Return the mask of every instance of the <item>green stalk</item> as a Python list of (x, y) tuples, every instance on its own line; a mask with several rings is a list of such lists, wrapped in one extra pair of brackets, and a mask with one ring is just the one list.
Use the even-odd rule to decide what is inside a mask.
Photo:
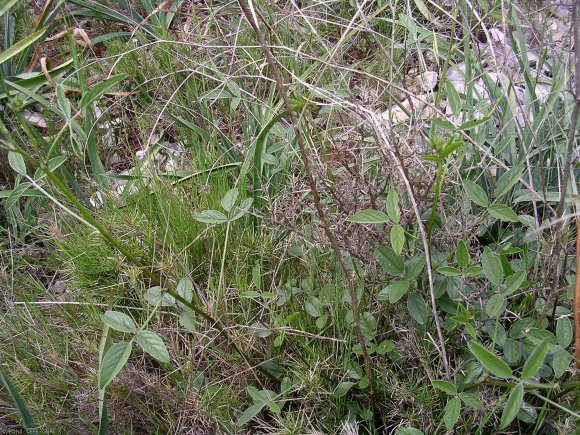
[(432, 205), (431, 214), (427, 227), (427, 241), (430, 247), (431, 245), (431, 237), (436, 214), (443, 183), (444, 173), (444, 161), (442, 160), (437, 162), (436, 179), (434, 197)]

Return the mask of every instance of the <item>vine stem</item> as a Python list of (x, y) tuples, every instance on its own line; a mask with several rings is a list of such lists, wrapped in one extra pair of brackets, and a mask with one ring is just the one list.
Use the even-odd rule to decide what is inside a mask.
[(353, 312), (353, 326), (359, 343), (362, 349), (365, 372), (369, 382), (370, 400), (374, 407), (374, 387), (371, 362), (361, 328), (356, 292), (353, 279), (347, 267), (346, 262), (335, 237), (331, 230), (322, 207), (319, 194), (309, 161), (304, 138), (302, 134), (298, 117), (287, 94), (273, 55), (262, 31), (259, 26), (255, 9), (251, 0), (238, 0), (239, 6), (255, 33), (277, 85), (293, 127), (307, 178), (321, 226), (335, 254), (346, 279)]

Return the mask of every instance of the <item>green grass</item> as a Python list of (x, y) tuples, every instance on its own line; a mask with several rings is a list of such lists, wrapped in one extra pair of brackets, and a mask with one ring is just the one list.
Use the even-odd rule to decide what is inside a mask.
[[(22, 396), (39, 431), (96, 432), (105, 424), (111, 433), (353, 433), (404, 433), (409, 426), (426, 433), (453, 433), (570, 433), (577, 423), (578, 385), (569, 362), (575, 230), (571, 217), (578, 207), (567, 201), (562, 227), (554, 226), (574, 102), (565, 90), (572, 73), (564, 52), (547, 51), (551, 77), (539, 77), (523, 58), (542, 51), (523, 38), (521, 16), (502, 17), (495, 5), (458, 2), (450, 10), (416, 0), (410, 9), (395, 0), (370, 2), (359, 10), (354, 2), (303, 2), (300, 14), (290, 4), (258, 3), (255, 7), (268, 24), (261, 29), (274, 48), (282, 80), (295, 103), (325, 213), (355, 283), (361, 327), (370, 357), (374, 395), (372, 403), (344, 272), (320, 227), (294, 133), (258, 41), (234, 2), (215, 2), (189, 10), (184, 3), (168, 32), (154, 15), (138, 30), (128, 18), (100, 9), (88, 16), (92, 38), (108, 32), (135, 30), (130, 41), (125, 33), (106, 41), (104, 51), (74, 48), (70, 37), (59, 50), (72, 53), (75, 65), (54, 80), (70, 91), (64, 96), (74, 107), (108, 75), (127, 74), (127, 79), (98, 96), (94, 106), (73, 112), (73, 136), (61, 123), (67, 103), (45, 83), (27, 90), (40, 104), (25, 106), (51, 119), (47, 130), (28, 125), (12, 100), (0, 119), (7, 128), (0, 154), (14, 173), (2, 178), (0, 222), (0, 278), (4, 301), (0, 308), (0, 367)], [(520, 73), (511, 85), (527, 85), (522, 124), (506, 86), (496, 87), (487, 81), (492, 103), (472, 101), (470, 83), (462, 96), (440, 80), (429, 104), (440, 111), (422, 117), (416, 102), (415, 114), (394, 127), (377, 121), (376, 114), (406, 106), (402, 78), (427, 69), (440, 75), (465, 60), (468, 76), (482, 75), (484, 59), (476, 50), (475, 39), (503, 21), (511, 27)], [(135, 343), (128, 361), (105, 390), (98, 388), (106, 349), (135, 336), (104, 325), (101, 315), (112, 310), (161, 338), (171, 360), (163, 363), (151, 349)], [(191, 326), (183, 324), (184, 306), (151, 304), (149, 288), (177, 291), (184, 276), (193, 282), (192, 302), (199, 310)], [(41, 178), (20, 197), (18, 186), (31, 181), (19, 170), (15, 149), (23, 156), (30, 176), (61, 130), (51, 155), (68, 157), (54, 172), (62, 185)], [(209, 210), (224, 212), (232, 188), (239, 190), (238, 202), (253, 198), (252, 209), (238, 220), (214, 225), (201, 222), (199, 213)], [(506, 399), (520, 381), (526, 385), (522, 408), (507, 428), (500, 427)], [(0, 432), (22, 424), (9, 391), (1, 389)], [(113, 173), (138, 167), (121, 197), (106, 187), (113, 177), (104, 177), (100, 166)], [(159, 162), (167, 143), (180, 145), (179, 165), (188, 172), (171, 174)], [(508, 363), (514, 378), (498, 375), (495, 356), (483, 361), (467, 344), (477, 341)], [(531, 380), (521, 374), (543, 339), (550, 345)], [(98, 189), (105, 203), (84, 215), (68, 194), (69, 190), (86, 205)], [(539, 105), (530, 91), (541, 78), (554, 94)], [(368, 208), (381, 212), (372, 223), (351, 217)], [(572, 166), (567, 196), (577, 197), (577, 166)], [(104, 395), (109, 420), (100, 423), (99, 394)], [(430, 251), (433, 283), (425, 265), (424, 236)], [(441, 102), (446, 100), (458, 120), (451, 126)], [(456, 417), (449, 408), (460, 396), (464, 402)], [(129, 18), (130, 12), (113, 1), (108, 6)], [(143, 162), (134, 155), (143, 149), (155, 155)], [(78, 13), (97, 5), (72, 2)], [(460, 145), (450, 154), (435, 143)], [(94, 227), (99, 223), (111, 234), (109, 241)], [(554, 259), (555, 238), (561, 239), (562, 249)], [(469, 126), (481, 111), (489, 118)], [(121, 157), (121, 164), (108, 163), (114, 153)], [(82, 139), (93, 126), (93, 141)], [(143, 1), (135, 11), (144, 17)], [(477, 16), (486, 16), (484, 30)]]

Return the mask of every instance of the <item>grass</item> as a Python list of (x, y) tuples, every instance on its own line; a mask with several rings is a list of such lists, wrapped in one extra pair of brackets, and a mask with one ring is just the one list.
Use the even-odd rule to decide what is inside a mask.
[[(566, 165), (569, 155), (577, 158), (574, 87), (570, 40), (538, 45), (523, 34), (524, 5), (454, 2), (449, 9), (434, 2), (304, 2), (300, 5), (260, 2), (254, 5), (299, 120), (322, 209), (354, 284), (357, 300), (353, 305), (345, 273), (321, 226), (290, 117), (256, 37), (234, 1), (192, 6), (182, 1), (170, 27), (147, 4), (72, 1), (61, 29), (84, 27), (89, 37), (106, 39), (104, 46), (81, 47), (71, 35), (50, 48), (72, 56), (75, 63), (54, 79), (62, 94), (47, 82), (31, 87), (3, 72), (2, 86), (17, 90), (24, 103), (3, 100), (1, 164), (12, 172), (1, 179), (0, 252), (1, 313), (0, 368), (22, 397), (39, 431), (134, 433), (468, 433), (573, 433), (577, 425), (578, 385), (572, 345), (577, 199), (578, 164)], [(101, 385), (109, 348), (130, 340), (131, 355), (106, 388)], [(139, 333), (106, 320), (110, 311), (160, 338), (171, 359), (166, 363), (156, 348), (139, 342)], [(0, 390), (0, 430), (13, 430), (23, 421), (7, 388)], [(183, 296), (184, 282), (191, 282), (191, 306), (151, 297), (154, 287)], [(482, 52), (480, 42), (494, 28), (503, 29), (507, 40), (494, 45), (496, 58)], [(415, 73), (438, 72), (438, 86), (427, 92), (413, 84)], [(465, 70), (464, 90), (441, 79), (452, 68)], [(21, 116), (23, 107), (47, 118), (48, 128), (32, 125)], [(41, 178), (44, 159), (50, 146), (60, 165)], [(107, 76), (128, 75), (121, 83), (96, 93)], [(3, 16), (32, 22), (34, 18), (18, 7)], [(358, 339), (353, 309), (358, 311), (367, 358)], [(501, 55), (511, 61), (513, 76), (502, 75)], [(114, 189), (122, 177), (127, 183), (121, 196)], [(16, 44), (28, 33), (27, 28), (15, 32)], [(91, 91), (95, 105), (80, 107)], [(245, 199), (253, 204), (244, 212), (236, 209)], [(473, 342), (481, 343), (488, 353), (475, 353)], [(488, 92), (489, 99), (475, 97), (473, 90)], [(525, 391), (519, 402), (514, 398), (521, 383)], [(233, 189), (240, 195), (232, 209)]]

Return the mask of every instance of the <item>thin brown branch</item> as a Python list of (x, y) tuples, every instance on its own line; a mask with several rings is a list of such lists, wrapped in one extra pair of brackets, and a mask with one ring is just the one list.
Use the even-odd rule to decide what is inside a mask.
[(573, 312), (574, 320), (575, 344), (575, 356), (577, 369), (580, 369), (580, 215), (577, 218), (576, 250), (576, 282), (574, 302), (574, 308)]
[(573, 25), (573, 29), (575, 65), (574, 72), (575, 79), (574, 94), (575, 102), (571, 117), (571, 122), (570, 129), (567, 140), (567, 147), (560, 187), (560, 195), (555, 220), (555, 244), (552, 253), (552, 262), (553, 278), (551, 287), (544, 310), (549, 310), (550, 306), (557, 303), (557, 298), (559, 294), (558, 287), (561, 273), (560, 268), (560, 257), (562, 249), (562, 230), (564, 221), (562, 217), (565, 209), (566, 195), (570, 178), (572, 165), (572, 158), (577, 145), (576, 137), (578, 117), (580, 113), (580, 0), (574, 0), (572, 15), (574, 20)]
[(306, 143), (302, 134), (298, 117), (287, 94), (273, 55), (263, 33), (260, 29), (251, 0), (237, 0), (244, 15), (253, 29), (259, 42), (275, 80), (294, 129), (295, 134), (304, 168), (322, 229), (328, 239), (346, 279), (353, 312), (353, 323), (356, 336), (362, 349), (365, 371), (369, 384), (370, 400), (374, 407), (374, 387), (371, 362), (361, 328), (356, 292), (353, 280), (337, 241), (331, 230), (322, 207), (319, 194), (310, 164), (306, 148)]

